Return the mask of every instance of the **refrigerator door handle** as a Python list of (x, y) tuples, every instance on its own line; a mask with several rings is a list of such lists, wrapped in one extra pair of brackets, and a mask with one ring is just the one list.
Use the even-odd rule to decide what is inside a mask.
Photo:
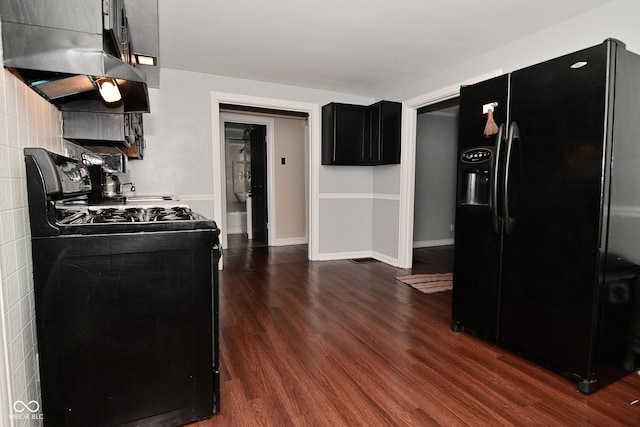
[(512, 149), (515, 142), (519, 142), (520, 138), (518, 125), (514, 120), (509, 126), (506, 150), (506, 154), (504, 172), (503, 201), (503, 218), (505, 234), (508, 235), (512, 231), (513, 221), (510, 216), (509, 207), (509, 201), (508, 197), (509, 191), (509, 181), (511, 161)]
[(504, 123), (499, 126), (499, 130), (496, 139), (495, 147), (493, 172), (491, 189), (490, 190), (490, 203), (491, 207), (494, 230), (498, 235), (501, 231), (501, 219), (498, 206), (498, 184), (500, 175), (499, 174), (501, 148), (505, 126)]

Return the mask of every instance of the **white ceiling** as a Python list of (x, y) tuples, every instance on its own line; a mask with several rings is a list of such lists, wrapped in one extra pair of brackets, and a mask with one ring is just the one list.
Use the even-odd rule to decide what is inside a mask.
[(576, 16), (614, 0), (304, 0), (158, 0), (160, 56), (161, 67), (372, 96), (399, 88), (486, 52)]

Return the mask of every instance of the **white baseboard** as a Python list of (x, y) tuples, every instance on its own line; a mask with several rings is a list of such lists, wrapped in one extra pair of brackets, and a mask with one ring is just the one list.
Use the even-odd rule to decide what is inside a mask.
[(371, 257), (371, 251), (355, 251), (353, 252), (345, 252), (323, 253), (319, 253), (317, 260), (320, 261), (327, 261), (334, 260), (351, 259), (364, 258)]
[(380, 261), (393, 266), (396, 267), (400, 264), (398, 258), (393, 258), (387, 255), (382, 254), (377, 252), (373, 252), (372, 257)]
[(299, 237), (297, 238), (296, 238), (274, 239), (276, 240), (270, 244), (273, 246), (278, 246), (299, 245), (308, 244), (308, 240), (307, 237)]
[(318, 261), (326, 261), (337, 260), (350, 259), (369, 258), (373, 258), (377, 260), (393, 266), (398, 266), (399, 263), (397, 258), (393, 258), (383, 254), (377, 252), (369, 251), (356, 251), (352, 252), (346, 252), (326, 253), (322, 253), (318, 255)]
[(431, 247), (442, 246), (453, 245), (454, 243), (454, 239), (442, 239), (438, 240), (418, 241), (414, 241), (413, 246), (413, 248)]

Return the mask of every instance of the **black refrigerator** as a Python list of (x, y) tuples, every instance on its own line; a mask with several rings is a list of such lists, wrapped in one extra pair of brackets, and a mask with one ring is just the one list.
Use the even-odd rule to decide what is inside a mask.
[(468, 332), (504, 347), (577, 382), (578, 389), (588, 394), (640, 367), (640, 290), (637, 283), (640, 260), (640, 56), (626, 50), (622, 42), (610, 39), (602, 44), (460, 89), (458, 180), (455, 237), (452, 330)]

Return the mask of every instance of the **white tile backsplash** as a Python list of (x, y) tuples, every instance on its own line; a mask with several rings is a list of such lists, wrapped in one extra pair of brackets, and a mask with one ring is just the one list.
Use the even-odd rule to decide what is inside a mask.
[(17, 117), (18, 121), (26, 123), (29, 121), (29, 111), (30, 109), (32, 116), (36, 110), (37, 111), (38, 106), (27, 91), (27, 86), (16, 81), (16, 89)]
[(13, 372), (11, 376), (12, 382), (16, 390), (21, 390), (21, 393), (18, 395), (22, 397), (23, 402), (25, 398), (29, 399), (29, 396), (26, 396), (26, 378), (24, 368), (24, 361), (22, 361), (16, 368)]
[(2, 74), (2, 79), (0, 79), (0, 114), (6, 114), (5, 93), (4, 77), (4, 73), (1, 73), (0, 74)]
[(11, 178), (19, 178), (20, 174), (20, 169), (24, 169), (24, 165), (23, 154), (19, 148), (15, 148), (9, 147), (9, 172)]
[(0, 226), (1, 228), (3, 241), (11, 241), (15, 240), (16, 236), (16, 228), (14, 225), (14, 218), (13, 211), (9, 210), (0, 213), (0, 219), (1, 223)]
[[(9, 157), (9, 148), (0, 144), (0, 179), (6, 178), (10, 178)], [(0, 113), (0, 118), (2, 115)], [(2, 135), (0, 132), (0, 137)]]
[(41, 146), (42, 142), (37, 140), (37, 134), (31, 135), (30, 129), (27, 122), (19, 121), (18, 124), (18, 138), (16, 141), (9, 141), (10, 143), (14, 142), (16, 148), (22, 149), (26, 147), (31, 146), (35, 140), (37, 146)]
[(6, 306), (10, 308), (17, 304), (20, 298), (20, 271), (14, 274), (7, 277), (4, 282), (6, 286), (3, 287), (4, 295), (4, 302)]
[(9, 116), (7, 116), (6, 132), (7, 140), (6, 139), (7, 146), (14, 148), (19, 148), (19, 124), (16, 120)]
[(5, 317), (7, 322), (6, 326), (7, 334), (7, 339), (9, 343), (14, 342), (17, 336), (22, 329), (20, 322), (21, 316), (20, 310), (20, 306), (19, 302), (10, 308), (9, 308)]
[(6, 115), (10, 117), (17, 118), (16, 88), (16, 84), (18, 83), (18, 80), (6, 70), (3, 70), (5, 78), (4, 82), (5, 98)]
[[(9, 355), (10, 353), (9, 361), (13, 368), (13, 370), (10, 366), (10, 372), (14, 372), (20, 366), (24, 359), (24, 350), (23, 335), (18, 333), (17, 332), (15, 338), (10, 342), (9, 347)], [(13, 310), (19, 311), (18, 307), (14, 307)]]
[[(25, 377), (28, 382), (34, 381), (36, 375), (35, 362), (34, 351), (33, 347), (26, 353), (25, 362)], [(31, 339), (31, 337), (25, 334), (25, 342), (27, 339)]]
[[(28, 325), (32, 318), (32, 313), (34, 313), (34, 308), (31, 303), (31, 298), (30, 293), (32, 292), (29, 288), (19, 301), (21, 318), (20, 316), (21, 333)], [(31, 342), (24, 345), (27, 347), (32, 347)]]
[(24, 207), (19, 208), (21, 209), (17, 209), (12, 212), (15, 237), (18, 238), (24, 237), (26, 235), (26, 231), (24, 228), (24, 219), (23, 221), (24, 213)]
[(2, 266), (2, 272), (3, 278), (11, 275), (17, 272), (18, 261), (17, 260), (16, 241), (12, 241), (2, 246), (3, 251), (2, 255), (3, 259)]
[[(0, 67), (0, 285), (2, 300), (0, 307), (0, 344), (3, 349), (7, 366), (0, 366), (0, 384), (6, 384), (7, 392), (0, 395), (8, 395), (10, 407), (17, 400), (40, 400), (39, 377), (37, 363), (37, 350), (30, 235), (23, 148), (39, 146), (64, 155), (65, 143), (70, 147), (70, 151), (79, 154), (79, 148), (62, 140), (61, 136), (61, 113), (5, 69)], [(39, 420), (27, 423), (20, 420), (0, 419), (0, 426), (41, 425)]]

